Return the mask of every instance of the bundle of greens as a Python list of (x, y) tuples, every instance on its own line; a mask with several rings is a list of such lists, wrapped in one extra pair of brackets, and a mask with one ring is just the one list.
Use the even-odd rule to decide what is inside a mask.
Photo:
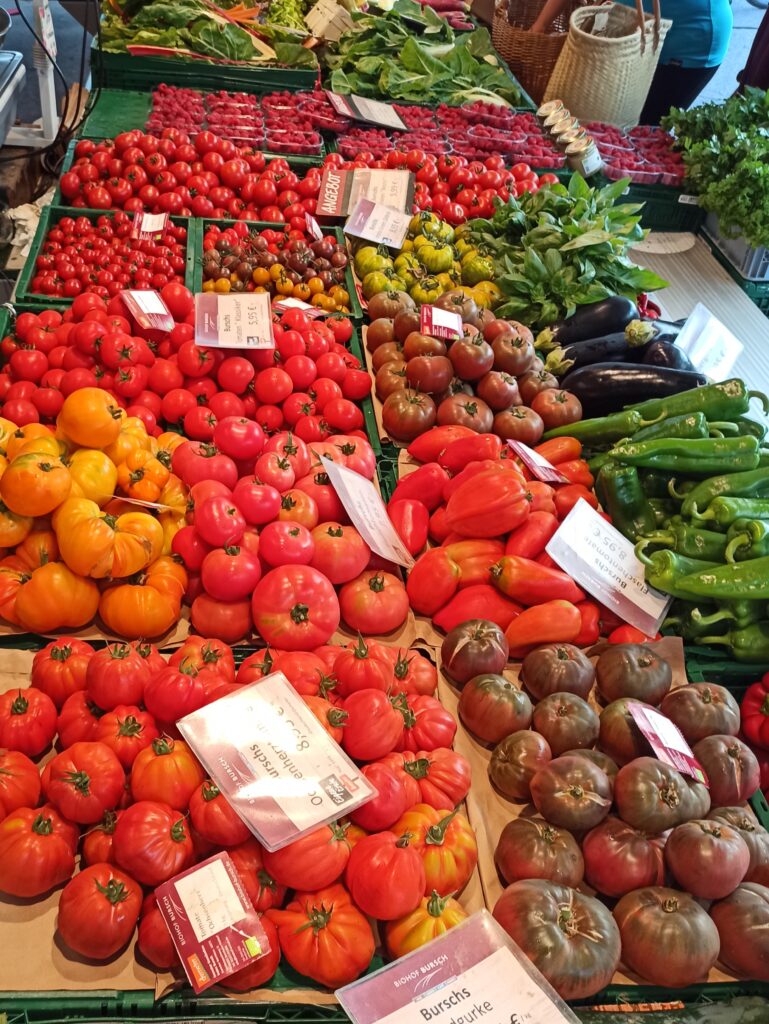
[(629, 184), (629, 179), (614, 182), (601, 189), (592, 189), (580, 175), (574, 173), (567, 187), (558, 183), (500, 204), (492, 218), (472, 220), (457, 231), (470, 236), (474, 244), (494, 258), (495, 280), (506, 300), (494, 311), (499, 318), (513, 318), (534, 327), (541, 328), (572, 314), (577, 306), (596, 302), (612, 295), (625, 295), (634, 299), (640, 293), (664, 287), (668, 284), (654, 273), (629, 261), (627, 250), (646, 235), (639, 223), (640, 204), (614, 204)]
[(687, 188), (699, 194), (702, 207), (718, 215), (721, 232), (726, 235), (742, 235), (751, 246), (769, 245), (769, 93), (749, 88), (744, 95), (734, 95), (722, 104), (710, 103), (685, 111), (674, 108), (662, 124), (676, 135), (676, 147), (683, 151)]
[[(285, 41), (273, 33), (272, 48), (261, 43), (252, 33), (237, 23), (237, 18), (225, 16), (233, 5), (225, 0), (220, 12), (202, 0), (164, 0), (130, 0), (121, 8), (122, 16), (105, 3), (101, 26), (101, 42), (103, 50), (111, 52), (126, 52), (129, 46), (146, 46), (166, 49), (171, 57), (174, 51), (188, 51), (215, 60), (259, 62), (273, 61), (291, 66), (317, 67), (316, 57), (296, 42)], [(275, 18), (292, 16), (292, 0), (276, 0)], [(257, 22), (244, 18), (244, 22), (262, 31)]]
[(409, 0), (397, 0), (388, 11), (371, 6), (367, 13), (352, 14), (355, 26), (329, 48), (326, 61), (331, 72), (329, 86), (334, 92), (425, 104), (442, 103), (457, 105), (475, 100), (515, 103), (520, 101), (520, 91), (504, 69), (494, 51), (488, 31), (482, 28), (464, 34), (458, 40), (449, 24), (429, 7)]

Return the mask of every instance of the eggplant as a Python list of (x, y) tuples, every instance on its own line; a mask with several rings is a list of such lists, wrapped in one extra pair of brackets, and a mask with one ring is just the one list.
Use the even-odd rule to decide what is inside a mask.
[(669, 321), (658, 319), (650, 321), (655, 331), (654, 340), (658, 340), (668, 342), (675, 342), (683, 327), (686, 322), (686, 317), (676, 321)]
[(662, 398), (707, 384), (707, 378), (699, 373), (662, 367), (639, 364), (605, 362), (584, 367), (568, 374), (562, 383), (563, 388), (574, 394), (582, 403), (584, 418), (599, 417), (619, 411), (626, 406), (651, 398)]
[(689, 371), (696, 371), (696, 368), (685, 352), (673, 343), (656, 338), (638, 351), (642, 364), (651, 365)]
[(572, 363), (565, 372), (568, 373), (582, 367), (601, 362), (613, 362), (625, 360), (630, 353), (634, 356), (638, 349), (629, 348), (627, 337), (623, 331), (557, 348), (547, 355), (546, 368), (557, 376), (562, 376), (561, 367), (566, 363)]
[(597, 338), (623, 330), (630, 321), (640, 317), (636, 304), (630, 299), (623, 296), (612, 296), (598, 302), (578, 307), (570, 317), (556, 323), (545, 329), (551, 342), (563, 346), (577, 342)]

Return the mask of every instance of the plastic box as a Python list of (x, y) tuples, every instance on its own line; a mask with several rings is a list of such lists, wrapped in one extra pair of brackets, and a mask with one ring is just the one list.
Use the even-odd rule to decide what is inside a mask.
[[(74, 300), (65, 297), (37, 294), (31, 291), (31, 281), (35, 274), (35, 262), (49, 230), (53, 227), (64, 217), (72, 217), (85, 216), (94, 221), (100, 216), (113, 216), (116, 211), (102, 210), (76, 209), (49, 205), (43, 211), (26, 262), (18, 278), (14, 298), (20, 303), (26, 303), (41, 308), (66, 308)], [(197, 249), (197, 222), (191, 218), (170, 217), (172, 223), (185, 226), (187, 230), (186, 251), (186, 265), (184, 275), (184, 283), (189, 289), (193, 290), (194, 267)]]
[(710, 240), (721, 252), (741, 277), (748, 281), (757, 282), (769, 282), (769, 246), (752, 247), (742, 238), (728, 238), (721, 233), (718, 215), (710, 212), (705, 219), (704, 230)]
[(710, 243), (711, 250), (714, 256), (744, 292), (765, 316), (769, 317), (769, 279), (762, 281), (750, 281), (740, 274), (733, 264), (706, 232), (703, 231), (704, 238)]
[(22, 62), (22, 54), (15, 51), (0, 51), (0, 145), (4, 144), (7, 135), (15, 121), (18, 102), (25, 81), (26, 70)]

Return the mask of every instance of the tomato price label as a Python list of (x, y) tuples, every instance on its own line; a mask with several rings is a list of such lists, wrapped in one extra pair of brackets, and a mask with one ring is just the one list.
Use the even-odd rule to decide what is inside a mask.
[(317, 220), (309, 212), (305, 212), (305, 222), (308, 233), (317, 241), (321, 240), (323, 237), (323, 232)]
[(655, 635), (673, 599), (651, 587), (645, 582), (643, 565), (635, 555), (633, 544), (595, 511), (584, 499), (579, 499), (546, 546), (546, 553), (586, 591), (624, 620), (650, 636)]
[(166, 230), (170, 216), (166, 213), (153, 214), (140, 211), (135, 214), (132, 224), (131, 237), (143, 240), (151, 240), (158, 241)]
[(172, 315), (166, 306), (158, 292), (150, 290), (124, 290), (119, 293), (123, 303), (130, 314), (142, 328), (167, 332), (173, 330), (175, 323)]
[(321, 461), (329, 479), (353, 524), (369, 547), (382, 558), (408, 568), (414, 566), (414, 561), (394, 527), (388, 515), (380, 494), (372, 482), (356, 472), (340, 465), (321, 455)]
[(195, 295), (195, 343), (202, 347), (251, 349), (275, 349), (272, 321), (270, 298), (267, 293), (257, 293), (219, 294), (208, 292)]
[(311, 318), (317, 318), (329, 315), (319, 307), (314, 306), (292, 296), (287, 296), (271, 304), (273, 310), (283, 312), (292, 308), (299, 309)]
[(315, 214), (323, 217), (342, 218), (354, 210), (361, 197), (404, 214), (412, 208), (415, 183), (415, 176), (407, 170), (397, 170), (358, 168), (348, 171), (328, 165), (323, 171)]
[(383, 102), (366, 98), (355, 94), (342, 96), (326, 90), (327, 97), (337, 112), (352, 119), (400, 131), (406, 131), (407, 127), (393, 106)]
[(276, 671), (259, 682), (219, 699), (178, 721), (177, 726), (231, 806), (268, 850), (275, 851), (322, 825), (343, 816), (371, 798), (376, 791), (324, 729), (282, 673)]
[(482, 909), (445, 934), (372, 974), (336, 991), (338, 1000), (354, 1024), (479, 1024), (577, 1024), (577, 1017), (558, 996), (543, 976), (514, 944), (488, 911)]
[(508, 440), (507, 444), (510, 449), (521, 461), (537, 480), (550, 484), (557, 484), (568, 483), (567, 478), (561, 473), (544, 457), (523, 443), (515, 440)]
[(408, 231), (411, 215), (362, 197), (357, 203), (344, 227), (344, 233), (393, 248), (400, 249)]
[(426, 335), (446, 340), (453, 340), (463, 337), (463, 326), (462, 319), (460, 314), (431, 305), (421, 305), (420, 314), (420, 332)]
[(631, 702), (628, 706), (632, 716), (641, 731), (650, 744), (657, 758), (682, 773), (689, 776), (709, 787), (708, 778), (676, 724), (664, 715), (652, 708), (646, 708), (641, 703)]
[(201, 992), (270, 952), (269, 940), (232, 860), (226, 852), (222, 852), (170, 879), (155, 890), (157, 905), (167, 927), (187, 976), (196, 993)]

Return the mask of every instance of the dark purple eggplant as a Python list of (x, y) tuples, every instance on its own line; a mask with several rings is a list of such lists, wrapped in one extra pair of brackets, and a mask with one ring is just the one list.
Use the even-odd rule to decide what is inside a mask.
[(652, 398), (662, 398), (707, 384), (707, 378), (699, 373), (642, 364), (605, 362), (584, 367), (568, 374), (562, 383), (563, 388), (576, 395), (582, 404), (584, 417), (589, 418), (610, 414), (630, 405)]
[(638, 349), (630, 349), (625, 332), (619, 332), (598, 338), (571, 344), (555, 350), (548, 355), (546, 367), (558, 376), (562, 376), (560, 369), (564, 363), (572, 363), (565, 372), (568, 373), (585, 366), (600, 362), (609, 362), (622, 361), (630, 356), (634, 359)]
[(655, 339), (638, 351), (642, 364), (651, 365), (689, 371), (696, 371), (696, 368), (684, 351), (672, 342)]
[(577, 342), (605, 336), (623, 330), (630, 321), (639, 317), (637, 306), (632, 300), (622, 296), (612, 296), (599, 302), (577, 307), (576, 311), (569, 317), (550, 326), (549, 330), (552, 340), (563, 346)]
[(683, 327), (686, 322), (686, 318), (676, 321), (669, 321), (658, 319), (651, 321), (655, 331), (654, 340), (658, 340), (668, 342), (675, 342)]

